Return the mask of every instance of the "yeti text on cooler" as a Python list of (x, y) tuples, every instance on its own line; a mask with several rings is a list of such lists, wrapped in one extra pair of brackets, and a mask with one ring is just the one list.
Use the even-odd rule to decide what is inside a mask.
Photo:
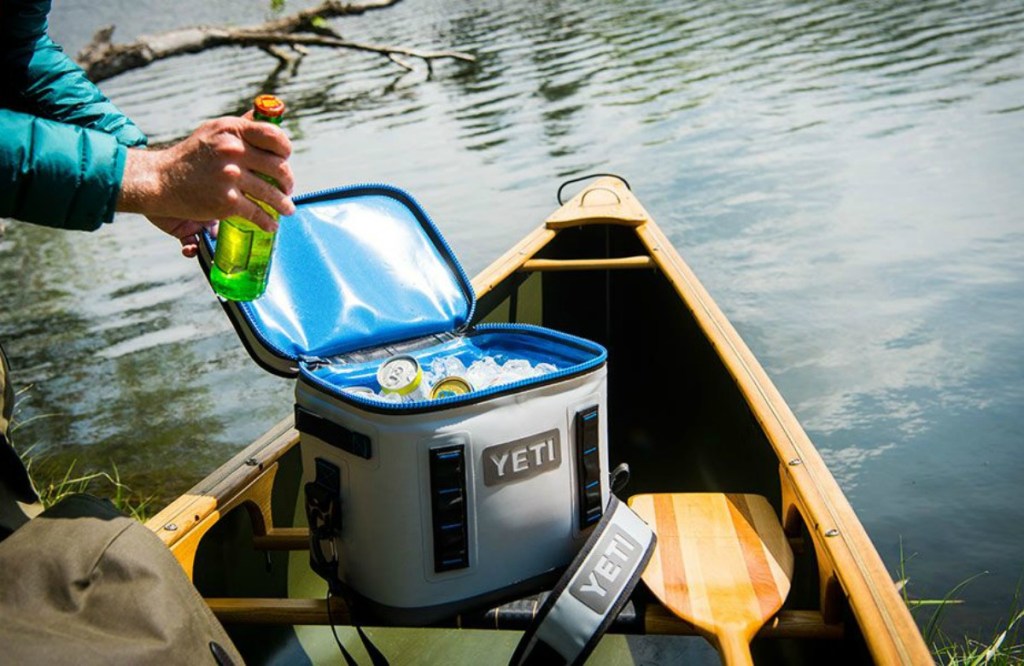
[(482, 456), (485, 485), (490, 486), (509, 483), (532, 477), (544, 472), (558, 468), (561, 463), (561, 450), (558, 430), (551, 430), (546, 432), (484, 449)]

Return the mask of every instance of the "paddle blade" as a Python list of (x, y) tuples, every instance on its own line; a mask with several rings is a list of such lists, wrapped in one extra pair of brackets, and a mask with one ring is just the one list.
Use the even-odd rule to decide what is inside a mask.
[(721, 644), (728, 635), (748, 641), (781, 607), (790, 589), (793, 569), (793, 555), (774, 511), (764, 497), (745, 494), (688, 493), (636, 495), (628, 503), (655, 531), (659, 542), (642, 579), (667, 608)]

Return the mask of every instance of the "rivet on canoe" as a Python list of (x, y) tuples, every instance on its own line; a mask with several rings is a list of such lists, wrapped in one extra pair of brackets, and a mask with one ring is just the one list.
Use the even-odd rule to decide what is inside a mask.
[(839, 530), (834, 528), (827, 530), (824, 534), (824, 536), (829, 537), (834, 537), (839, 535)]
[(175, 531), (179, 528), (178, 527), (177, 525), (173, 523), (169, 523), (164, 526), (165, 531)]
[(795, 458), (788, 461), (788, 465), (791, 466), (798, 466), (802, 464), (802, 460), (798, 458)]
[(259, 464), (257, 459), (255, 457), (251, 457), (245, 460), (245, 464), (249, 466), (256, 466)]

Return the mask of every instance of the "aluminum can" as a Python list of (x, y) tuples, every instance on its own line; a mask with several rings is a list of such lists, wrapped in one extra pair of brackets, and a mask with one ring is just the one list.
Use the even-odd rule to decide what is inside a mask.
[(414, 392), (422, 381), (423, 373), (418, 361), (410, 355), (398, 355), (390, 358), (379, 367), (377, 373), (378, 382), (385, 393), (394, 393), (404, 396)]
[(449, 376), (436, 383), (431, 390), (430, 395), (430, 399), (438, 399), (468, 394), (473, 390), (472, 386), (467, 380), (457, 376)]

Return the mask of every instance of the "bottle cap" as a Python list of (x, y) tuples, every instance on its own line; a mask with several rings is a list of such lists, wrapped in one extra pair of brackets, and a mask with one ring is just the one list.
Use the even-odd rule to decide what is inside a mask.
[(280, 118), (283, 114), (285, 110), (285, 106), (284, 102), (274, 95), (268, 94), (261, 94), (254, 99), (254, 113), (270, 118)]

